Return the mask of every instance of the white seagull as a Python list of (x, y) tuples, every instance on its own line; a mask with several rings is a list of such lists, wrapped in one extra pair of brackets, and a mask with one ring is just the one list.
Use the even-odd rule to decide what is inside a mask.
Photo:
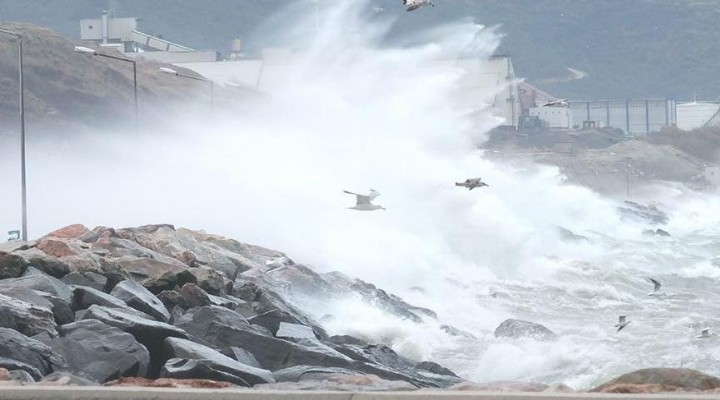
[(435, 7), (435, 5), (429, 0), (403, 0), (403, 5), (404, 5), (408, 6), (407, 10), (408, 12), (416, 10), (421, 7), (431, 5), (429, 6)]
[(653, 292), (648, 294), (648, 296), (664, 296), (667, 294), (665, 293), (660, 291), (662, 284), (658, 281), (657, 280), (650, 277), (647, 278), (654, 284), (654, 287)]
[(363, 195), (351, 192), (345, 190), (342, 192), (356, 196), (356, 205), (352, 207), (347, 208), (352, 209), (363, 211), (372, 211), (380, 209), (385, 210), (384, 206), (377, 205), (372, 203), (372, 200), (379, 196), (381, 194), (379, 192), (373, 189), (370, 189), (370, 193), (367, 195)]
[(703, 330), (702, 331), (700, 335), (696, 336), (696, 338), (709, 338), (714, 335), (712, 332), (712, 330), (708, 328)]
[(455, 184), (456, 186), (460, 186), (468, 188), (468, 190), (472, 190), (472, 189), (485, 186), (490, 186), (484, 182), (482, 182), (481, 178), (469, 178), (471, 179), (467, 179), (463, 182), (456, 182)]
[(618, 328), (616, 332), (616, 333), (620, 331), (624, 328), (630, 323), (633, 321), (628, 321), (626, 318), (626, 316), (619, 316), (618, 324), (614, 325), (614, 326)]

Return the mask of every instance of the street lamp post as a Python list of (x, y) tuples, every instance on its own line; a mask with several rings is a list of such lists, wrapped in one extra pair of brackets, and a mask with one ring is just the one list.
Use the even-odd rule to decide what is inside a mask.
[(194, 76), (183, 74), (171, 68), (165, 67), (160, 67), (160, 72), (180, 77), (209, 83), (210, 91), (210, 95), (211, 113), (214, 114), (214, 85), (212, 80), (202, 77)]
[(126, 62), (132, 63), (133, 67), (133, 78), (134, 100), (135, 126), (136, 132), (139, 128), (138, 107), (137, 79), (137, 64), (135, 60), (128, 59), (114, 56), (97, 52), (96, 50), (90, 48), (79, 46), (75, 46), (74, 50), (79, 53), (84, 54), (103, 57), (121, 61)]
[(19, 80), (20, 133), (21, 159), (21, 184), (22, 218), (21, 239), (26, 242), (28, 238), (27, 219), (27, 198), (26, 175), (25, 123), (24, 106), (24, 87), (23, 64), (23, 43), (21, 34), (14, 32), (0, 29), (0, 33), (12, 36), (16, 38), (18, 42), (18, 58)]

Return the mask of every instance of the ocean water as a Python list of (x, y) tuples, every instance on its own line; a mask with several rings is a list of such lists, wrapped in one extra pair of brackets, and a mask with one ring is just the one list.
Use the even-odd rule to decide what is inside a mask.
[[(646, 221), (623, 218), (616, 209), (622, 202), (567, 183), (558, 168), (536, 165), (512, 165), (487, 159), (478, 147), (490, 129), (501, 122), (486, 108), (469, 109), (453, 100), (463, 72), (449, 63), (434, 62), (458, 57), (490, 57), (503, 33), (468, 21), (448, 21), (446, 25), (395, 38), (386, 37), (396, 18), (412, 18), (412, 12), (379, 16), (369, 11), (370, 1), (338, 1), (317, 10), (311, 7), (282, 10), (279, 19), (293, 15), (294, 25), (272, 25), (268, 34), (296, 49), (264, 101), (216, 111), (215, 116), (199, 115), (197, 103), (154, 125), (147, 117), (141, 134), (123, 131), (29, 132), (28, 159), (30, 237), (73, 223), (121, 227), (163, 222), (212, 232), (287, 252), (289, 256), (320, 271), (338, 271), (371, 282), (415, 304), (436, 310), (439, 319), (420, 324), (399, 320), (353, 298), (319, 302), (303, 298), (293, 299), (319, 318), (328, 313), (336, 317), (325, 325), (330, 333), (357, 335), (386, 343), (408, 357), (437, 361), (472, 381), (520, 380), (564, 384), (585, 390), (625, 372), (645, 367), (689, 367), (720, 376), (718, 339), (696, 340), (701, 328), (718, 326), (720, 268), (712, 262), (720, 250), (720, 202), (716, 196), (663, 185), (638, 202), (654, 202), (669, 215), (667, 238), (642, 235), (650, 226)], [(0, 233), (18, 227), (17, 140), (7, 131), (0, 139)], [(495, 339), (493, 330), (507, 317), (540, 322), (561, 336), (557, 342)], [(341, 190), (363, 192), (373, 188), (382, 193), (375, 201), (388, 209), (369, 213), (347, 210), (355, 201)], [(453, 183), (479, 175), (491, 186), (469, 192)], [(238, 78), (231, 68), (207, 72), (218, 84)], [(662, 280), (667, 296), (651, 298), (649, 276)], [(452, 337), (439, 328), (444, 323), (473, 334), (475, 339)], [(589, 240), (572, 242), (561, 239), (559, 225)], [(634, 321), (619, 334), (612, 328), (620, 314)]]

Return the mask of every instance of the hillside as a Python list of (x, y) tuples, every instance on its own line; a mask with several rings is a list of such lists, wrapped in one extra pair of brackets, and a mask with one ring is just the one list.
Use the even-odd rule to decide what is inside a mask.
[[(412, 32), (420, 28), (468, 17), (488, 26), (498, 26), (505, 38), (499, 51), (512, 54), (518, 75), (526, 77), (543, 89), (562, 97), (583, 98), (669, 97), (682, 100), (692, 98), (695, 91), (701, 99), (714, 99), (720, 96), (720, 77), (713, 70), (720, 56), (715, 49), (720, 36), (720, 30), (715, 28), (720, 12), (715, 0), (636, 0), (629, 2), (621, 0), (482, 0), (436, 0), (438, 7), (406, 14), (399, 0), (373, 0), (370, 4), (385, 8), (385, 15), (399, 19), (395, 33)], [(109, 9), (119, 16), (135, 16), (141, 18), (140, 29), (197, 48), (211, 48), (226, 52), (233, 38), (240, 37), (250, 49), (262, 47), (268, 39), (256, 31), (265, 19), (283, 6), (305, 0), (218, 0), (210, 2), (191, 0), (82, 0), (70, 2), (59, 0), (0, 0), (0, 19), (8, 21), (26, 21), (45, 26), (69, 37), (79, 37), (79, 19), (98, 16), (103, 9)], [(565, 82), (557, 82), (568, 75), (565, 66), (587, 72), (586, 79)]]
[[(74, 52), (75, 43), (47, 29), (28, 24), (4, 23), (0, 28), (23, 33), (24, 39), (24, 69), (27, 122), (54, 120), (72, 120), (88, 122), (97, 122), (104, 119), (117, 121), (122, 119), (133, 120), (133, 87), (132, 68), (130, 64), (105, 58), (82, 55)], [(174, 78), (157, 72), (161, 64), (149, 62), (138, 62), (138, 100), (142, 112), (150, 112), (176, 101), (190, 98), (198, 88), (194, 82)], [(18, 107), (18, 87), (17, 46), (14, 40), (0, 40), (0, 126), (15, 125)], [(114, 50), (106, 50), (118, 55)]]

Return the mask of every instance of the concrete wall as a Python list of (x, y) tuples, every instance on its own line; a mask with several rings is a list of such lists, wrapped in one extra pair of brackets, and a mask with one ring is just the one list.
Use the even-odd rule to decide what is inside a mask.
[(677, 112), (677, 128), (684, 130), (690, 130), (702, 127), (717, 113), (720, 108), (720, 104), (709, 102), (693, 102), (691, 103), (687, 103), (677, 104), (676, 108)]
[(529, 108), (529, 116), (537, 116), (546, 123), (548, 128), (572, 128), (572, 110), (568, 107), (538, 107), (534, 108)]

